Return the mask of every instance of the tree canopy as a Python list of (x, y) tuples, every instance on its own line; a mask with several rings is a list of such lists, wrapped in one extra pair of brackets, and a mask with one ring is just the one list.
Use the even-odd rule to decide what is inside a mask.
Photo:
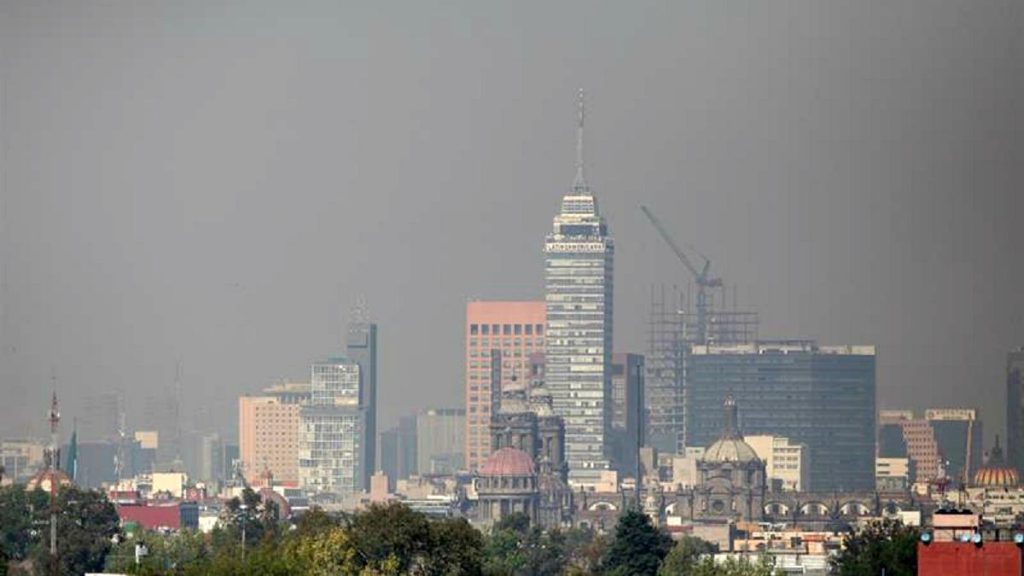
[(887, 519), (882, 521), (871, 522), (858, 531), (852, 531), (844, 537), (842, 550), (830, 561), (834, 573), (840, 576), (857, 576), (863, 574), (880, 574), (883, 568), (888, 576), (915, 576), (917, 569), (917, 544), (920, 534), (916, 527), (907, 526), (897, 521)]
[(667, 556), (673, 545), (671, 537), (665, 532), (652, 525), (648, 515), (635, 508), (629, 510), (620, 517), (616, 526), (614, 538), (605, 556), (603, 564), (608, 574), (614, 576), (631, 576), (656, 575), (663, 559)]

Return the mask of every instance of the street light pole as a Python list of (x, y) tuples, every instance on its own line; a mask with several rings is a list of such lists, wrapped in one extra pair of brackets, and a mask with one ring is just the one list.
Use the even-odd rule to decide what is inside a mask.
[(240, 505), (241, 515), (241, 559), (243, 563), (245, 562), (246, 546), (246, 526), (247, 522), (246, 513), (247, 507), (244, 503)]

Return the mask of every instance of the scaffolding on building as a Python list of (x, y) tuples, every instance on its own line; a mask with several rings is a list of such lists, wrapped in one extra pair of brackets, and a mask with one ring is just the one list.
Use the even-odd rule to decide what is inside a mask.
[(706, 293), (707, 313), (704, 339), (700, 333), (700, 318), (688, 290), (685, 294), (676, 285), (669, 289), (663, 285), (651, 288), (646, 384), (646, 394), (648, 422), (648, 437), (651, 445), (661, 452), (680, 453), (687, 435), (685, 416), (687, 404), (687, 360), (692, 346), (700, 344), (739, 344), (755, 342), (758, 338), (759, 318), (756, 312), (738, 310), (734, 290), (732, 309), (726, 309), (726, 293), (724, 288)]

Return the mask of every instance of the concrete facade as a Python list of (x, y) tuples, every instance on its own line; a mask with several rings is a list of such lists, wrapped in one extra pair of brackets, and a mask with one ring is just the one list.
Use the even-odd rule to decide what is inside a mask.
[(754, 449), (758, 456), (765, 464), (767, 477), (769, 482), (778, 481), (782, 490), (793, 491), (808, 491), (812, 489), (808, 478), (810, 466), (806, 445), (791, 442), (788, 438), (766, 435), (744, 436), (745, 441)]
[(255, 483), (265, 470), (269, 470), (277, 482), (285, 485), (296, 486), (299, 480), (298, 469), (298, 438), (300, 405), (285, 403), (281, 398), (271, 395), (245, 396), (239, 398), (239, 453), (243, 474), (250, 483)]

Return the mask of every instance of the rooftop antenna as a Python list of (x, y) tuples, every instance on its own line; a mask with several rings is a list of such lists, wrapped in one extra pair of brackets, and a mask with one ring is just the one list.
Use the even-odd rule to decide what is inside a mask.
[(572, 188), (574, 192), (581, 193), (587, 193), (589, 189), (584, 177), (584, 158), (583, 154), (585, 109), (584, 102), (584, 91), (581, 87), (578, 92), (578, 112), (577, 143), (576, 150), (577, 154), (576, 163), (576, 173)]

